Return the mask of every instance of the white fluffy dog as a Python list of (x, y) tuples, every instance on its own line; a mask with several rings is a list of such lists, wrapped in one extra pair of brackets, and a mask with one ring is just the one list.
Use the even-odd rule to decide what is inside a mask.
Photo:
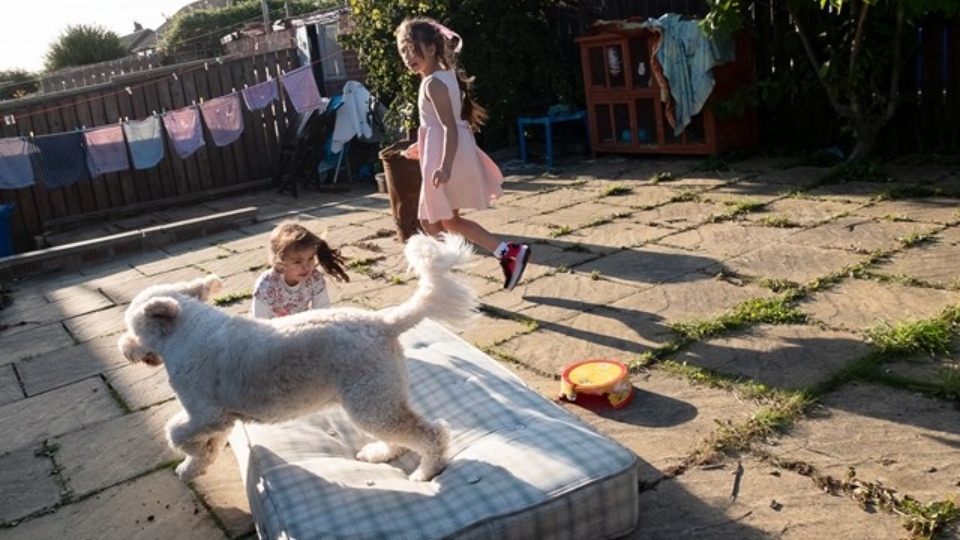
[(119, 348), (128, 360), (154, 366), (165, 365), (171, 385), (183, 409), (166, 424), (170, 446), (188, 456), (175, 471), (185, 481), (204, 473), (220, 452), (235, 421), (273, 423), (288, 420), (339, 402), (358, 427), (379, 440), (362, 447), (356, 458), (372, 462), (388, 462), (408, 447), (420, 455), (419, 467), (410, 475), (411, 480), (428, 481), (444, 468), (449, 435), (443, 423), (431, 424), (409, 408), (406, 359), (397, 337), (427, 317), (458, 326), (476, 315), (477, 298), (471, 288), (457, 280), (452, 271), (469, 260), (473, 251), (460, 236), (445, 235), (442, 241), (420, 234), (408, 240), (404, 255), (420, 279), (414, 295), (400, 305), (377, 311), (348, 308), (315, 310), (277, 319), (265, 320), (230, 315), (204, 302), (219, 290), (222, 282), (215, 274), (184, 283), (151, 286), (137, 295), (125, 313), (126, 332), (119, 340)]

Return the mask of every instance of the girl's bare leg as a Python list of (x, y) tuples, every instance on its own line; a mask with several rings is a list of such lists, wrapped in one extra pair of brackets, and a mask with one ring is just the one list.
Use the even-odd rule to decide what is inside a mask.
[(461, 235), (471, 242), (493, 253), (500, 243), (500, 239), (488, 231), (479, 224), (471, 220), (462, 218), (455, 209), (453, 218), (446, 220), (441, 220), (440, 224), (444, 230)]
[(434, 223), (430, 223), (426, 220), (420, 220), (421, 227), (426, 234), (436, 237), (445, 230), (440, 222)]

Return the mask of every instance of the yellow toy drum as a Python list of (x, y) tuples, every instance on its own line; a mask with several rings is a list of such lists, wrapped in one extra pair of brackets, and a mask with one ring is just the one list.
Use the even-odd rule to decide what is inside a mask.
[(613, 409), (619, 409), (629, 404), (633, 397), (633, 387), (629, 379), (629, 373), (627, 367), (619, 361), (603, 359), (593, 359), (576, 363), (567, 367), (563, 372), (561, 382), (560, 398), (575, 402), (578, 393), (606, 397)]

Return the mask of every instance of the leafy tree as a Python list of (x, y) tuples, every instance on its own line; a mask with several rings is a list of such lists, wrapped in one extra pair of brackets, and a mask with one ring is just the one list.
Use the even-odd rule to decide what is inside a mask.
[(87, 65), (121, 58), (127, 55), (128, 51), (123, 47), (117, 34), (98, 25), (69, 25), (51, 46), (45, 57), (45, 68), (49, 71), (54, 71), (65, 68)]
[[(855, 144), (847, 160), (854, 161), (869, 157), (880, 132), (893, 118), (902, 99), (898, 91), (914, 28), (919, 20), (932, 14), (952, 15), (960, 12), (960, 3), (956, 0), (786, 0), (773, 4), (787, 11), (807, 61), (816, 79), (825, 92), (834, 111), (854, 136)], [(730, 32), (742, 26), (756, 0), (710, 0), (711, 10), (704, 24), (714, 31)]]
[[(218, 55), (222, 49), (220, 39), (225, 35), (240, 29), (249, 24), (263, 21), (261, 0), (245, 0), (222, 8), (196, 9), (180, 13), (171, 20), (168, 28), (162, 35), (157, 49), (169, 54), (187, 51), (198, 52), (210, 56)], [(271, 20), (282, 18), (288, 15), (295, 16), (341, 5), (341, 0), (271, 0), (267, 2)]]
[(38, 92), (40, 87), (38, 76), (21, 69), (0, 71), (0, 100), (17, 99)]

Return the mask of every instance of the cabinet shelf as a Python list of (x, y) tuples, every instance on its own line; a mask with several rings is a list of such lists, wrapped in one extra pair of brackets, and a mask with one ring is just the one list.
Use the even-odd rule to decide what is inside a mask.
[(758, 141), (756, 110), (748, 107), (739, 117), (718, 119), (711, 105), (755, 83), (753, 54), (751, 43), (746, 35), (739, 36), (736, 45), (736, 60), (713, 69), (715, 85), (712, 95), (701, 112), (693, 116), (690, 123), (680, 135), (676, 135), (667, 118), (666, 104), (661, 102), (661, 89), (650, 65), (658, 36), (647, 28), (638, 28), (579, 38), (592, 152), (674, 154), (715, 154), (734, 148), (755, 146)]

